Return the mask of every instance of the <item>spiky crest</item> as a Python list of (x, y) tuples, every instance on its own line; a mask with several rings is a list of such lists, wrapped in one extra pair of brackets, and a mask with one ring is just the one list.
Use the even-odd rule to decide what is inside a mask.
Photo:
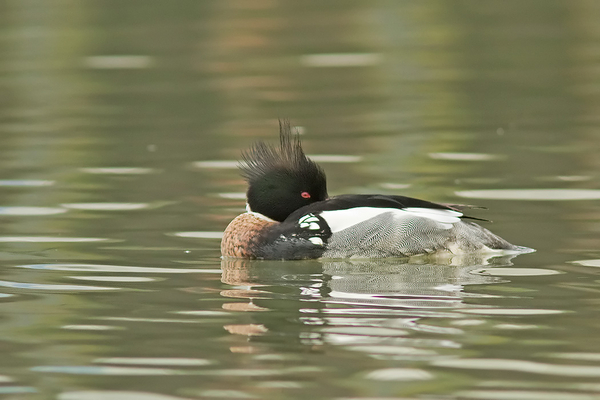
[(249, 185), (247, 193), (248, 203), (252, 211), (258, 212), (280, 222), (298, 208), (316, 201), (327, 199), (326, 181), (324, 171), (306, 156), (302, 148), (298, 133), (292, 133), (290, 122), (286, 120), (280, 121), (280, 141), (279, 148), (262, 142), (255, 143), (248, 151), (242, 153), (242, 162), (240, 168), (242, 175), (247, 181)]
[(305, 156), (298, 133), (292, 133), (290, 121), (286, 120), (279, 120), (280, 140), (279, 149), (262, 141), (255, 143), (249, 150), (242, 152), (242, 163), (240, 166), (241, 174), (250, 184), (255, 181), (274, 171), (304, 171), (307, 167), (320, 169), (320, 167)]

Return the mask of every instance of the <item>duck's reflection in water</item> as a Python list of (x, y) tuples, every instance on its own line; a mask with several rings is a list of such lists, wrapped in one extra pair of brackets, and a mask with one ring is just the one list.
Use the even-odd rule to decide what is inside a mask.
[(296, 322), (297, 337), (313, 338), (308, 343), (329, 342), (340, 333), (353, 335), (352, 343), (372, 343), (364, 337), (375, 337), (405, 335), (407, 329), (443, 333), (449, 333), (457, 328), (422, 325), (418, 322), (421, 318), (467, 318), (459, 311), (471, 306), (466, 299), (478, 298), (476, 307), (482, 307), (482, 299), (493, 296), (464, 290), (466, 286), (501, 283), (506, 280), (481, 273), (482, 269), (511, 265), (510, 256), (487, 259), (481, 258), (462, 259), (460, 265), (452, 265), (400, 259), (353, 260), (261, 261), (226, 259), (222, 261), (222, 282), (233, 286), (221, 292), (222, 296), (229, 298), (247, 299), (243, 302), (226, 302), (223, 307), (232, 311), (270, 311), (264, 315), (254, 313), (253, 323), (224, 327), (232, 334), (251, 336), (265, 335), (274, 330), (284, 330), (290, 333), (290, 321)]

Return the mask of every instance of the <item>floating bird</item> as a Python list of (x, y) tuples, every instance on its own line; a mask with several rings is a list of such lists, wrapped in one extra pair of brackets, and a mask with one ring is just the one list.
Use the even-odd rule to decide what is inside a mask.
[(374, 258), (445, 254), (454, 255), (481, 253), (517, 254), (533, 251), (525, 247), (515, 246), (474, 222), (481, 219), (465, 216), (462, 211), (466, 206), (441, 204), (403, 196), (376, 194), (350, 194), (328, 197), (325, 172), (304, 153), (297, 133), (292, 133), (289, 121), (280, 121), (280, 143), (278, 148), (260, 141), (243, 154), (243, 161), (240, 166), (241, 172), (248, 184), (247, 195), (247, 212), (236, 217), (225, 230), (221, 245), (223, 257), (290, 260), (324, 258)]

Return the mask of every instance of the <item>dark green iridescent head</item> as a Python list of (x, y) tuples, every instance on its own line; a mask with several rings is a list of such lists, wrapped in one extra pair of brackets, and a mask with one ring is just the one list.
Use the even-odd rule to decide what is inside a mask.
[(278, 148), (261, 142), (256, 143), (251, 149), (243, 153), (243, 163), (240, 167), (243, 177), (248, 181), (247, 200), (251, 211), (256, 212), (280, 222), (284, 220), (293, 212), (301, 207), (327, 198), (326, 178), (322, 169), (304, 154), (298, 134), (291, 132), (290, 122), (286, 121), (280, 121), (280, 144)]

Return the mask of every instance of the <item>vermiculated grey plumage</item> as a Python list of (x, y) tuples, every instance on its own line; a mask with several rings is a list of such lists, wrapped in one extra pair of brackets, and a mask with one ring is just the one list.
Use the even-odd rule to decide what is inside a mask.
[(440, 251), (457, 252), (472, 252), (481, 251), (486, 249), (519, 250), (519, 247), (511, 244), (482, 227), (472, 222), (463, 221), (453, 224), (450, 228), (431, 219), (418, 217), (404, 218), (398, 218), (394, 212), (390, 211), (382, 214), (338, 232), (333, 233), (328, 241), (326, 250), (323, 254), (323, 258), (344, 258), (355, 257), (366, 258), (403, 257), (424, 254), (432, 254)]

